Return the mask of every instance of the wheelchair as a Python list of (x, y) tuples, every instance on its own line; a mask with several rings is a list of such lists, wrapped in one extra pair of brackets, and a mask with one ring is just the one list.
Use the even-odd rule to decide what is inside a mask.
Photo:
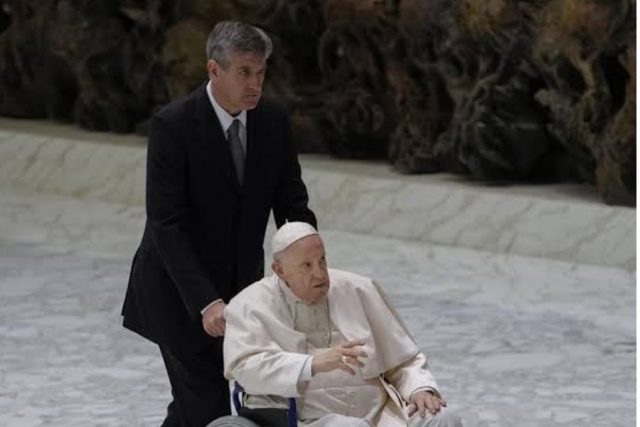
[(288, 398), (288, 409), (266, 408), (258, 408), (254, 409), (244, 407), (243, 403), (243, 397), (246, 393), (241, 385), (235, 381), (232, 393), (232, 401), (237, 414), (250, 420), (263, 427), (297, 427), (297, 407), (295, 398)]

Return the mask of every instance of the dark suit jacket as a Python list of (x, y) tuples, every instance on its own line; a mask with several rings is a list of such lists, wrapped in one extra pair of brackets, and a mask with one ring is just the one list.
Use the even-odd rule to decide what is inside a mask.
[(292, 140), (288, 118), (283, 109), (262, 99), (256, 108), (247, 112), (247, 149), (244, 184), (240, 186), (225, 136), (206, 92), (206, 86), (202, 86), (185, 98), (171, 103), (151, 118), (147, 162), (146, 206), (147, 219), (141, 243), (134, 257), (123, 309), (124, 326), (161, 345), (182, 350), (202, 348), (213, 340), (203, 331), (200, 311), (212, 301), (221, 298), (226, 302), (244, 287), (262, 278), (264, 267), (263, 242), (269, 215), (272, 209), (278, 228), (286, 221), (304, 221), (316, 226), (316, 218), (307, 206), (308, 198), (306, 188), (301, 179), (296, 149)]

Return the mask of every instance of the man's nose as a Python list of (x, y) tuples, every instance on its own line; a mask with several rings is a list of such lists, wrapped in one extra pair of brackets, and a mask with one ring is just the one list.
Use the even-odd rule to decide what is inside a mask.
[(315, 279), (324, 279), (326, 275), (326, 270), (319, 265), (315, 265), (312, 273)]
[(254, 74), (249, 80), (249, 87), (250, 89), (255, 91), (259, 91), (261, 88), (263, 80), (260, 76), (259, 74)]

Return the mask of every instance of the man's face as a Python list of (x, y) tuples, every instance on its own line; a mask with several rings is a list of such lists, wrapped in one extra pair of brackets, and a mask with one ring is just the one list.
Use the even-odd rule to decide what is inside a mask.
[(283, 251), (279, 259), (273, 262), (272, 266), (275, 273), (288, 284), (290, 288), (297, 297), (308, 303), (317, 303), (326, 295), (329, 289), (330, 283), (325, 256), (325, 249), (321, 238), (317, 235), (311, 235), (297, 241)]
[(229, 64), (226, 69), (214, 60), (209, 60), (207, 66), (212, 85), (215, 99), (224, 109), (232, 115), (237, 115), (240, 111), (254, 109), (260, 100), (266, 68), (266, 61), (263, 57), (248, 53), (231, 53), (229, 57)]

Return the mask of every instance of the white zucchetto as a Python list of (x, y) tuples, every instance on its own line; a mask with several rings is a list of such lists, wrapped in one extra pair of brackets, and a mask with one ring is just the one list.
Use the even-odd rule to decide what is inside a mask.
[(295, 242), (307, 236), (319, 234), (317, 230), (310, 224), (303, 222), (287, 222), (274, 234), (272, 241), (272, 253), (274, 254), (283, 250)]

